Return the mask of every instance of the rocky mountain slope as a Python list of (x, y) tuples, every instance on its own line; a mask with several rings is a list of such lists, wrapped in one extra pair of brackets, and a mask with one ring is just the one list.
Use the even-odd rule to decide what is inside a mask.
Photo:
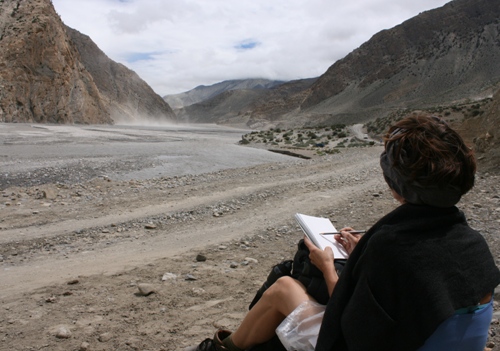
[(200, 111), (211, 112), (210, 119), (228, 123), (228, 114), (252, 128), (271, 127), (275, 126), (285, 128), (292, 126), (336, 124), (340, 123), (351, 124), (365, 122), (388, 115), (400, 109), (420, 109), (484, 98), (491, 95), (498, 89), (500, 82), (500, 46), (497, 41), (500, 34), (500, 2), (488, 0), (453, 0), (443, 7), (422, 13), (391, 29), (379, 32), (368, 41), (342, 59), (334, 63), (310, 88), (295, 90), (284, 84), (255, 100), (250, 107), (238, 112), (225, 113), (200, 106), (196, 114), (201, 115)]
[[(118, 115), (132, 119), (138, 116), (152, 115), (163, 120), (174, 120), (175, 116), (166, 103), (158, 96), (133, 72), (111, 61), (90, 41), (67, 29), (57, 14), (50, 0), (5, 0), (0, 2), (0, 113), (0, 122), (78, 123), (112, 123)], [(145, 98), (147, 103), (140, 103)]]
[[(260, 105), (262, 100), (267, 101), (268, 97), (273, 96), (281, 96), (302, 91), (310, 87), (317, 78), (298, 80), (280, 84), (281, 85), (259, 86), (251, 88), (245, 88), (241, 83), (237, 88), (225, 90), (203, 101), (175, 110), (178, 120), (188, 122), (217, 123), (237, 125), (243, 125), (248, 124), (248, 117), (256, 107)], [(274, 115), (265, 116), (268, 120), (272, 120), (273, 116), (280, 111), (278, 105), (273, 105), (274, 111)], [(259, 121), (254, 120), (250, 123), (255, 127), (259, 125)], [(231, 81), (219, 83), (230, 83)], [(264, 120), (263, 126), (267, 124)], [(249, 83), (255, 80), (248, 80)], [(231, 87), (229, 84), (224, 87)], [(248, 81), (240, 81), (243, 83)], [(189, 91), (188, 94), (194, 91)]]
[(228, 91), (239, 90), (256, 90), (269, 89), (283, 83), (282, 81), (278, 81), (265, 79), (244, 79), (240, 80), (231, 80), (225, 81), (208, 86), (201, 85), (189, 91), (178, 94), (167, 95), (162, 98), (174, 109), (178, 109), (210, 99), (218, 95)]
[[(313, 119), (343, 121), (352, 119), (363, 121), (385, 113), (390, 109), (428, 107), (459, 100), (481, 98), (492, 94), (500, 81), (500, 48), (498, 41), (500, 30), (500, 2), (485, 0), (455, 0), (440, 8), (425, 12), (389, 30), (383, 31), (375, 35), (367, 42), (347, 56), (330, 67), (311, 88), (304, 100), (297, 99), (300, 115)], [(255, 112), (265, 114), (265, 110)]]
[(500, 170), (500, 134), (498, 130), (500, 123), (500, 90), (498, 90), (493, 97), (493, 99), (487, 112), (484, 116), (479, 116), (465, 120), (462, 126), (461, 134), (467, 131), (474, 137), (474, 149), (476, 150), (480, 164), (484, 170), (489, 170), (497, 172)]

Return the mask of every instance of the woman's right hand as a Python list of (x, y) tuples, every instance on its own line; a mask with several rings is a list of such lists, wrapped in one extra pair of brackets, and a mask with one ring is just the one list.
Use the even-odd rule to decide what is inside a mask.
[(349, 232), (354, 230), (354, 229), (350, 227), (345, 227), (340, 230), (341, 235), (340, 233), (334, 236), (335, 240), (341, 244), (348, 253), (350, 255), (354, 249), (361, 237), (361, 234), (352, 234)]

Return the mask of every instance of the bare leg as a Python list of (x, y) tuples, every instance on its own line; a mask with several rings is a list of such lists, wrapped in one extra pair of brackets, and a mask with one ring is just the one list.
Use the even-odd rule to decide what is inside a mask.
[(257, 344), (270, 340), (275, 334), (275, 330), (284, 319), (297, 307), (303, 302), (310, 300), (315, 301), (312, 297), (306, 293), (305, 287), (298, 281), (290, 277), (281, 277), (266, 291), (258, 302), (253, 307), (245, 317), (236, 331), (232, 333), (232, 340), (235, 346), (242, 349), (246, 349)]

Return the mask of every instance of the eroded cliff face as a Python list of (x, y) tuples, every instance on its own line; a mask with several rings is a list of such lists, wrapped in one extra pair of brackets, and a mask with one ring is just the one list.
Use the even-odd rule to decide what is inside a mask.
[(104, 104), (92, 77), (80, 62), (78, 53), (66, 34), (63, 23), (48, 0), (7, 0), (0, 3), (0, 70), (0, 121), (5, 122), (77, 123), (112, 123), (109, 111)]
[[(152, 119), (166, 121), (175, 121), (175, 116), (169, 106), (142, 80), (132, 71), (112, 61), (104, 55), (90, 39), (66, 27), (57, 14), (50, 0), (2, 0), (0, 6), (0, 122), (72, 123), (85, 124), (109, 124), (118, 119), (138, 122), (143, 119)], [(98, 57), (87, 56), (88, 51), (78, 49), (86, 46), (92, 48), (91, 53), (99, 53)], [(74, 38), (82, 39), (75, 42)], [(93, 60), (86, 63), (85, 59)]]
[(174, 121), (176, 118), (175, 114), (163, 98), (154, 92), (151, 87), (134, 72), (123, 65), (115, 62), (107, 57), (89, 37), (81, 33), (76, 30), (66, 26), (66, 32), (78, 51), (85, 69), (90, 73), (99, 91), (109, 106), (111, 116), (115, 122), (137, 122), (144, 121), (153, 122)]

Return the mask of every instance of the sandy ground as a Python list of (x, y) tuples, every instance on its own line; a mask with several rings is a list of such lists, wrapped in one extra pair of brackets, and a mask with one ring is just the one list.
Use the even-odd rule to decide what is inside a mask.
[[(0, 137), (3, 142), (0, 154), (2, 188), (0, 206), (0, 350), (179, 350), (209, 337), (219, 327), (234, 329), (244, 315), (248, 305), (273, 264), (293, 256), (297, 241), (303, 236), (292, 218), (295, 212), (330, 217), (338, 228), (348, 225), (364, 230), (396, 205), (383, 181), (378, 165), (379, 147), (345, 149), (341, 153), (305, 160), (235, 145), (242, 132), (208, 127), (202, 132), (127, 128), (70, 128), (66, 129), (0, 125)], [(482, 231), (497, 259), (499, 254), (498, 230), (500, 207), (498, 174), (480, 174), (475, 191), (461, 202), (472, 226)], [(47, 152), (56, 140), (61, 154)], [(187, 172), (170, 165), (187, 162)], [(497, 324), (493, 324), (491, 342), (496, 343)], [(175, 143), (173, 133), (183, 141)]]

